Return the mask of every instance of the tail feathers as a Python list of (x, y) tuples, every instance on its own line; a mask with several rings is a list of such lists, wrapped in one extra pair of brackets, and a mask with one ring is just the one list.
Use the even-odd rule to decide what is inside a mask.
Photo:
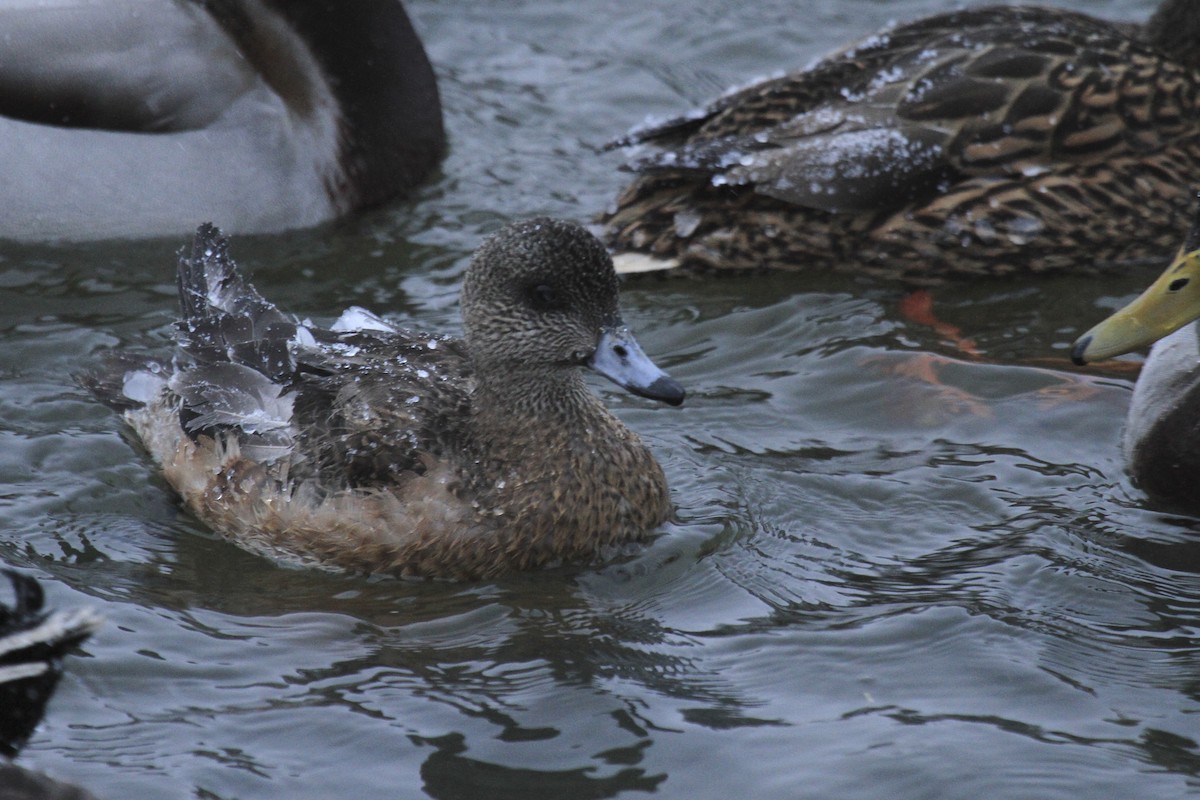
[(0, 605), (0, 669), (22, 662), (35, 662), (61, 658), (68, 649), (78, 644), (91, 635), (101, 622), (100, 617), (88, 607), (68, 612), (47, 613), (43, 611), (44, 592), (35, 579), (8, 569), (0, 568), (0, 572), (7, 576), (12, 586), (16, 601), (11, 608)]
[(42, 611), (44, 597), (40, 586), (34, 579), (3, 568), (13, 587), (16, 600), (11, 608), (0, 606), (0, 753), (10, 756), (15, 755), (37, 725), (61, 674), (61, 660), (68, 651), (91, 635), (101, 623), (101, 618), (91, 609), (85, 608), (67, 612), (46, 613)]
[(241, 276), (228, 253), (228, 241), (212, 223), (204, 223), (198, 227), (190, 247), (180, 250), (177, 274), (181, 308), (185, 319), (203, 318), (220, 313), (246, 318), (261, 324), (289, 321), (272, 303), (263, 298), (252, 285)]
[(70, 648), (80, 643), (90, 636), (100, 624), (101, 619), (90, 607), (64, 612), (55, 612), (41, 618), (36, 625), (0, 636), (0, 686), (15, 680), (41, 675), (58, 668), (54, 662), (61, 658)]
[(293, 409), (294, 395), (283, 391), (284, 387), (256, 370), (240, 364), (228, 363), (199, 365), (175, 375), (170, 382), (170, 389), (181, 398), (180, 420), (192, 440), (203, 434), (214, 436), (220, 430), (237, 429), (242, 453), (257, 461), (268, 462), (289, 454), (294, 446)]
[(228, 254), (228, 242), (213, 225), (206, 223), (197, 228), (190, 250), (181, 250), (177, 273), (182, 319), (179, 325), (180, 343), (185, 353), (198, 364), (216, 364), (231, 361), (251, 368), (278, 382), (295, 373), (296, 365), (292, 352), (300, 326), (262, 297), (252, 285), (242, 277)]

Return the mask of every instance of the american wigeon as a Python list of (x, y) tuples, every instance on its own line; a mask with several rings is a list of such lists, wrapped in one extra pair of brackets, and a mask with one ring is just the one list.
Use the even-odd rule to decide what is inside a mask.
[(468, 268), (461, 293), (465, 336), (459, 339), (397, 329), (362, 309), (352, 309), (325, 331), (280, 312), (239, 276), (216, 229), (204, 225), (179, 261), (180, 351), (174, 361), (120, 357), (80, 380), (103, 401), (122, 412), (190, 510), (211, 527), (254, 551), (306, 563), (364, 572), (466, 579), (569, 561), (590, 561), (643, 536), (667, 519), (672, 507), (664, 474), (646, 446), (587, 389), (580, 368), (587, 366), (636, 394), (678, 405), (685, 393), (647, 358), (620, 318), (617, 277), (602, 245), (579, 225), (550, 219), (537, 219), (508, 226), (482, 244)]
[(175, 235), (203, 219), (214, 219), (241, 232), (268, 232), (313, 225), (387, 200), (413, 187), (435, 168), (446, 148), (438, 90), (426, 53), (399, 0), (360, 0), (350, 3), (298, 0), (108, 0), (96, 3), (15, 3), (0, 8), (0, 195), (0, 239), (89, 239)]
[(619, 272), (835, 269), (922, 284), (954, 275), (993, 275), (1095, 270), (1133, 262), (1152, 262), (1169, 256), (1188, 214), (1187, 188), (1200, 169), (1200, 2), (1165, 0), (1146, 25), (1115, 24), (1073, 11), (1025, 6), (995, 6), (953, 11), (881, 31), (805, 69), (734, 91), (698, 112), (636, 131), (621, 143), (641, 146), (630, 166), (638, 175), (601, 220)]

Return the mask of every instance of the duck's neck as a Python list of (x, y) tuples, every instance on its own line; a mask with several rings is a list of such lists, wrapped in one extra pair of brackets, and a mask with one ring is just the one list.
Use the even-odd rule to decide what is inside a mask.
[(570, 429), (610, 415), (599, 400), (588, 388), (579, 370), (573, 369), (548, 374), (542, 370), (525, 376), (518, 366), (511, 369), (496, 370), (496, 374), (477, 374), (473, 412), (477, 422), (492, 430), (513, 429), (537, 436), (537, 430), (561, 420), (563, 429)]
[(1146, 24), (1144, 38), (1173, 59), (1194, 69), (1200, 69), (1200, 4), (1194, 0), (1164, 0)]
[[(616, 418), (587, 386), (579, 370), (570, 370), (550, 376), (539, 374), (535, 380), (523, 380), (509, 373), (508, 380), (482, 381), (476, 383), (472, 405), (472, 439), (480, 448), (481, 458), (493, 463), (489, 470), (504, 472), (514, 468), (534, 480), (549, 479), (584, 470), (599, 474), (614, 464), (649, 455), (641, 441)], [(607, 477), (595, 474), (596, 480), (607, 481)]]
[[(270, 85), (300, 114), (320, 112), (322, 88), (332, 97), (338, 113), (339, 160), (347, 186), (329, 185), (330, 195), (347, 210), (379, 204), (420, 182), (438, 163), (446, 147), (437, 81), (421, 42), (399, 0), (356, 0), (352, 2), (317, 2), (313, 0), (209, 0), (210, 11), (240, 44), (246, 57), (253, 62)], [(293, 42), (284, 42), (272, 20), (282, 19), (294, 34)], [(316, 64), (317, 81), (307, 81), (304, 57), (305, 50)]]
[(478, 448), (472, 471), (476, 484), (470, 487), (485, 508), (501, 510), (509, 543), (506, 548), (538, 563), (564, 556), (574, 558), (601, 553), (605, 547), (637, 539), (667, 519), (671, 511), (670, 494), (661, 468), (637, 435), (621, 424), (588, 388), (577, 369), (549, 379), (543, 374), (534, 386), (518, 380), (499, 381), (495, 394), (484, 397), (488, 384), (476, 388), (474, 431)]

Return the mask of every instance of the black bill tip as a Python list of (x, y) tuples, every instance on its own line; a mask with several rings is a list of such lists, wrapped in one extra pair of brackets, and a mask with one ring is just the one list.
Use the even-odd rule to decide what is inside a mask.
[(646, 398), (660, 401), (672, 406), (678, 406), (683, 403), (686, 393), (682, 385), (668, 376), (664, 375), (647, 386), (626, 386), (625, 388), (635, 394)]
[(1088, 362), (1085, 356), (1085, 352), (1092, 342), (1093, 337), (1090, 335), (1085, 335), (1076, 341), (1073, 346), (1071, 352), (1071, 359), (1074, 364), (1080, 366), (1085, 366)]

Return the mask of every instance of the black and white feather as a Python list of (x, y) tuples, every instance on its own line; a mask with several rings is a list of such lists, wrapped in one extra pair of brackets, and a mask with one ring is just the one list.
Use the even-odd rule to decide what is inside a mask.
[(44, 612), (44, 593), (35, 579), (7, 569), (0, 569), (11, 583), (15, 599), (11, 607), (0, 605), (0, 753), (10, 757), (16, 754), (29, 737), (40, 720), (61, 675), (63, 657), (73, 648), (89, 637), (99, 626), (101, 619), (91, 608), (82, 608), (58, 612)]

